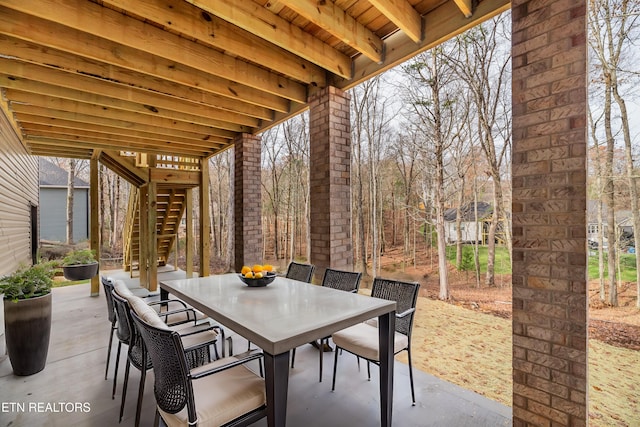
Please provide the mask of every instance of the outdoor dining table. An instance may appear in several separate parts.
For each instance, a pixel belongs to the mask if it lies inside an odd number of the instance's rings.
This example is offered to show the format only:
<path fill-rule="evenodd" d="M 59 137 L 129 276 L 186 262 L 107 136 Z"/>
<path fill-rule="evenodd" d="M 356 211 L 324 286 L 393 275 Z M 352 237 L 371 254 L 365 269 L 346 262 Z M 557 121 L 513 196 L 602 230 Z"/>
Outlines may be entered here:
<path fill-rule="evenodd" d="M 224 274 L 204 277 L 161 281 L 160 285 L 163 291 L 175 295 L 213 319 L 234 331 L 262 349 L 264 354 L 266 395 L 267 401 L 267 424 L 272 427 L 286 425 L 287 398 L 289 370 L 289 351 L 299 346 L 330 335 L 337 331 L 374 317 L 378 317 L 380 354 L 380 398 L 381 426 L 390 427 L 392 422 L 393 390 L 393 339 L 395 327 L 396 302 L 341 291 L 280 277 L 266 287 L 249 287 L 242 282 L 237 274 Z"/>

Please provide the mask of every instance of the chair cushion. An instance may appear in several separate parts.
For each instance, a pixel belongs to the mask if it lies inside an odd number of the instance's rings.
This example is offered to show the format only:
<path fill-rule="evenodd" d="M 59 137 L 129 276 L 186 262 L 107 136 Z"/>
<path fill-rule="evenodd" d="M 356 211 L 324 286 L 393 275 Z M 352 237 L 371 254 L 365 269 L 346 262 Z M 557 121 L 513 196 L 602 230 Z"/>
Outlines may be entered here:
<path fill-rule="evenodd" d="M 124 281 L 120 280 L 116 280 L 113 284 L 115 290 L 118 295 L 125 299 L 129 300 L 129 298 L 134 296 L 134 295 L 125 283 Z"/>
<path fill-rule="evenodd" d="M 145 301 L 138 297 L 132 295 L 128 300 L 131 308 L 142 320 L 151 325 L 157 328 L 162 329 L 168 329 L 167 325 L 158 317 L 157 312 L 147 305 Z"/>
<path fill-rule="evenodd" d="M 195 346 L 206 343 L 212 342 L 216 340 L 218 333 L 214 330 L 208 330 L 204 331 L 190 335 L 182 336 L 182 340 L 184 348 Z M 175 332 L 182 334 L 186 333 L 182 329 Z M 175 330 L 171 326 L 169 329 Z M 198 330 L 195 327 L 194 330 Z M 187 332 L 192 332 L 188 330 Z"/>
<path fill-rule="evenodd" d="M 265 381 L 243 365 L 242 365 L 193 381 L 193 385 L 198 423 L 198 427 L 213 426 L 220 426 L 244 414 L 259 408 L 266 404 Z M 164 422 L 170 427 L 187 425 L 188 416 L 186 408 L 176 414 L 169 414 L 159 409 Z M 199 368 L 198 371 L 205 370 L 215 365 L 228 363 L 235 360 L 235 358 L 225 358 Z"/>
<path fill-rule="evenodd" d="M 337 332 L 332 335 L 332 339 L 337 346 L 362 357 L 374 361 L 379 361 L 379 345 L 378 328 L 367 323 L 361 323 Z M 394 354 L 408 347 L 408 337 L 400 333 L 396 332 L 394 338 Z"/>

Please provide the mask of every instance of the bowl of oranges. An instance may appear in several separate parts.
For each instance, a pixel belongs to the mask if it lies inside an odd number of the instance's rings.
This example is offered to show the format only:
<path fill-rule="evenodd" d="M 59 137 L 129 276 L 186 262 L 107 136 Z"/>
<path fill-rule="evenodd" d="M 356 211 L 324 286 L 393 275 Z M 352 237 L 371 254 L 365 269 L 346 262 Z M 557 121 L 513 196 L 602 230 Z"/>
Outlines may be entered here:
<path fill-rule="evenodd" d="M 251 267 L 247 266 L 243 266 L 239 276 L 242 282 L 251 287 L 262 287 L 266 286 L 275 280 L 276 275 L 272 266 L 268 264 L 261 265 L 257 264 Z"/>

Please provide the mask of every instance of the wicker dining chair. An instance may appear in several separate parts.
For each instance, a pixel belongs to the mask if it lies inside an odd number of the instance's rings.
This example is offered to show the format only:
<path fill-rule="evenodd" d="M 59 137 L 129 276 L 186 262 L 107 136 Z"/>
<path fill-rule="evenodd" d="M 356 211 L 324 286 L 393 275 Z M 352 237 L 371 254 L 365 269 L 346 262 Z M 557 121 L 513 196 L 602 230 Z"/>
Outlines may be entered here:
<path fill-rule="evenodd" d="M 101 281 L 105 295 L 106 300 L 107 304 L 108 315 L 108 319 L 111 324 L 109 342 L 107 352 L 107 357 L 105 371 L 105 380 L 107 379 L 112 347 L 114 333 L 117 329 L 116 323 L 117 319 L 114 306 L 111 292 L 113 288 L 112 280 L 105 276 L 101 276 Z"/>
<path fill-rule="evenodd" d="M 388 300 L 396 301 L 396 312 L 394 342 L 394 355 L 407 350 L 412 400 L 412 404 L 415 405 L 415 397 L 411 357 L 411 338 L 414 316 L 418 293 L 420 287 L 418 283 L 379 278 L 375 278 L 373 283 L 371 296 Z M 332 385 L 332 390 L 335 390 L 335 386 L 339 349 L 344 350 L 367 360 L 368 377 L 370 380 L 370 361 L 379 365 L 379 340 L 377 319 L 372 319 L 362 323 L 358 324 L 334 333 L 332 337 L 335 346 L 334 367 Z"/>
<path fill-rule="evenodd" d="M 124 409 L 124 404 L 126 400 L 130 367 L 132 365 L 141 372 L 136 410 L 135 425 L 137 427 L 139 424 L 146 373 L 152 367 L 150 358 L 143 358 L 143 342 L 131 316 L 132 309 L 139 312 L 146 311 L 152 313 L 162 321 L 157 312 L 139 297 L 129 295 L 127 299 L 119 295 L 117 288 L 112 291 L 112 297 L 118 321 L 118 327 L 121 331 L 122 336 L 128 336 L 127 345 L 128 345 L 127 360 L 126 364 L 119 417 L 119 421 L 123 419 Z M 194 328 L 183 324 L 167 327 L 178 332 L 184 341 L 184 346 L 187 352 L 186 357 L 191 368 L 211 362 L 210 348 L 212 345 L 217 359 L 216 343 L 218 332 L 215 326 L 199 326 L 194 323 Z"/>
<path fill-rule="evenodd" d="M 315 266 L 316 265 L 310 264 L 304 264 L 293 261 L 289 263 L 285 277 L 291 279 L 309 283 L 311 282 Z"/>
<path fill-rule="evenodd" d="M 323 277 L 322 286 L 325 287 L 352 293 L 357 293 L 359 289 L 362 273 L 356 272 L 346 271 L 328 268 L 326 269 Z M 319 345 L 319 382 L 322 382 L 323 374 L 323 362 L 325 345 L 329 346 L 329 336 L 320 339 Z M 295 347 L 292 351 L 292 355 L 291 368 L 294 368 L 296 351 Z"/>
<path fill-rule="evenodd" d="M 134 311 L 132 317 L 145 343 L 143 350 L 151 359 L 154 372 L 154 393 L 156 400 L 156 413 L 154 426 L 158 427 L 160 416 L 168 426 L 195 426 L 199 424 L 209 426 L 247 426 L 266 416 L 266 393 L 264 380 L 244 365 L 248 362 L 262 358 L 262 353 L 252 354 L 242 358 L 228 357 L 191 370 L 186 359 L 182 340 L 177 332 L 169 330 L 157 317 L 140 315 Z"/>

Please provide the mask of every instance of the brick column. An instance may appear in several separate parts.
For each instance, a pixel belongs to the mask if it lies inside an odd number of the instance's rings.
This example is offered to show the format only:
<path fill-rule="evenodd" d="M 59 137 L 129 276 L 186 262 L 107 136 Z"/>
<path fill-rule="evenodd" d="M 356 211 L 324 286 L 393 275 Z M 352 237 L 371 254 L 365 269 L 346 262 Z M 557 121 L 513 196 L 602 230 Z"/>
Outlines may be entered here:
<path fill-rule="evenodd" d="M 235 139 L 234 144 L 235 159 L 234 170 L 234 234 L 235 238 L 234 251 L 234 262 L 235 270 L 239 272 L 243 265 L 250 265 L 258 263 L 262 263 L 263 249 L 261 187 L 261 141 L 260 137 L 248 134 L 243 134 Z"/>
<path fill-rule="evenodd" d="M 331 267 L 339 269 L 349 270 L 353 268 L 351 232 L 350 160 L 351 156 L 350 113 L 350 98 L 347 93 L 334 87 L 328 87 L 309 97 L 310 113 L 310 218 L 310 262 L 316 265 L 315 276 L 321 278 L 326 268 Z"/>
<path fill-rule="evenodd" d="M 513 426 L 586 426 L 588 417 L 587 390 L 588 348 L 587 333 L 586 176 L 587 131 L 586 122 L 587 49 L 586 40 L 586 1 L 567 0 L 541 1 L 513 0 L 512 4 L 513 112 L 513 207 Z"/>

